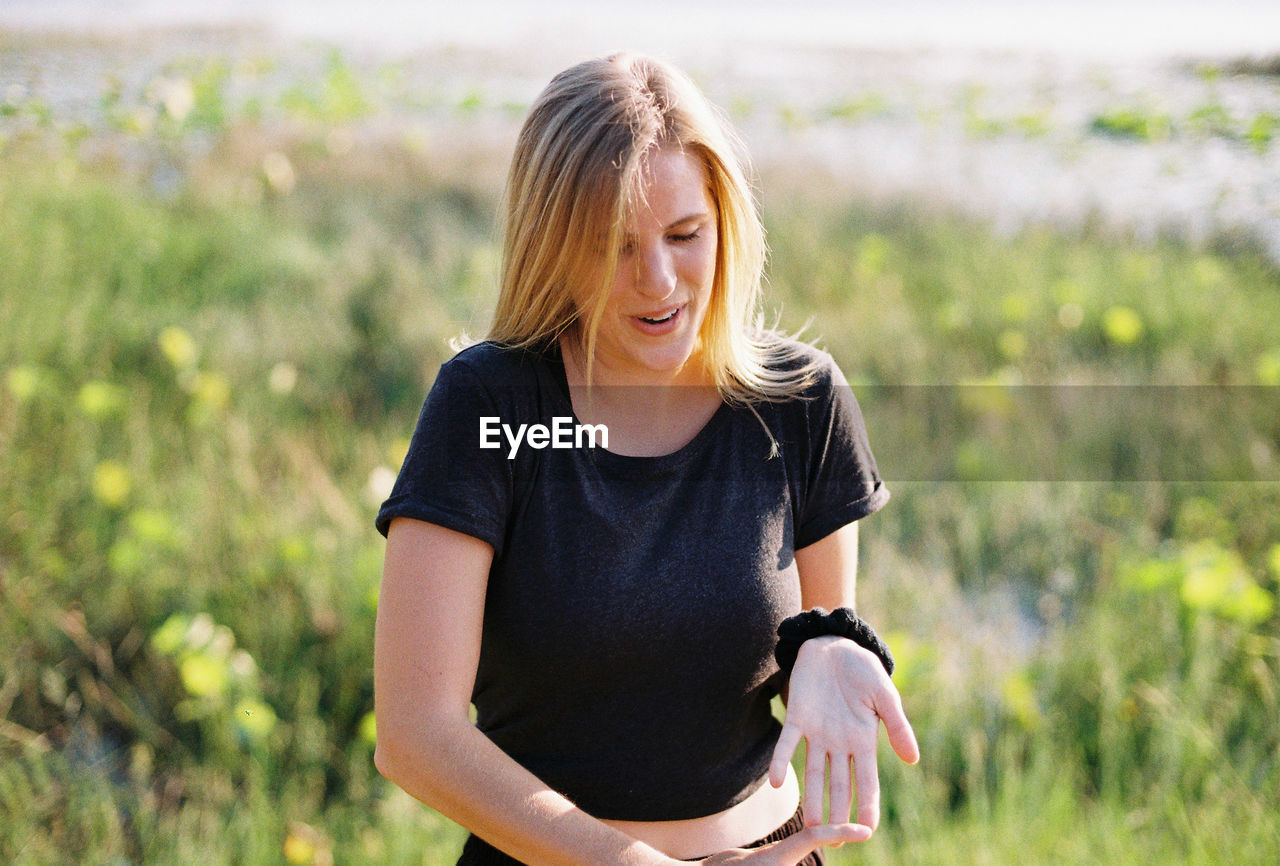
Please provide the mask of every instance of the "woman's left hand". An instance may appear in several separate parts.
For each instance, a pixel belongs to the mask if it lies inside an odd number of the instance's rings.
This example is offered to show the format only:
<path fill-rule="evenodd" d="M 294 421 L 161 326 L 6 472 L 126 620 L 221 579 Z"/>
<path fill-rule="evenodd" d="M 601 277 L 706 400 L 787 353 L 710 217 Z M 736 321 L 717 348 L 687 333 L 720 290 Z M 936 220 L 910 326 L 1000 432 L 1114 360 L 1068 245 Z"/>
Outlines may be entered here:
<path fill-rule="evenodd" d="M 829 765 L 829 823 L 841 824 L 848 821 L 854 794 L 851 778 L 856 787 L 858 810 L 856 822 L 874 830 L 880 817 L 877 748 L 879 725 L 883 722 L 895 753 L 908 764 L 917 763 L 920 750 L 896 689 L 876 655 L 843 637 L 824 636 L 804 641 L 790 677 L 786 721 L 774 751 L 769 780 L 776 788 L 783 783 L 788 765 L 802 737 L 807 743 L 804 794 L 805 824 L 811 826 L 823 823 L 823 792 Z"/>

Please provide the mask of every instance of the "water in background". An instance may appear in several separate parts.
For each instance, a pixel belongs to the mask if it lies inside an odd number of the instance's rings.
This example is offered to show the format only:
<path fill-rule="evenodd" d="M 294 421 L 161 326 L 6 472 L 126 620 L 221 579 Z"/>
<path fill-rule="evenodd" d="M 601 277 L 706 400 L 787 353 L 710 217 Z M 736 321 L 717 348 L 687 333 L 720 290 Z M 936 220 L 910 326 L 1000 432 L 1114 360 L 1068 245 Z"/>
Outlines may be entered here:
<path fill-rule="evenodd" d="M 561 0 L 383 0 L 374 6 L 341 0 L 225 0 L 216 4 L 177 0 L 0 0 L 0 27 L 19 30 L 0 57 L 0 97 L 15 102 L 34 95 L 61 116 L 92 123 L 107 80 L 141 93 L 183 55 L 263 44 L 272 56 L 289 57 L 280 73 L 314 77 L 317 46 L 336 45 L 365 67 L 404 62 L 409 89 L 444 104 L 527 105 L 553 73 L 585 57 L 625 48 L 665 55 L 691 72 L 716 103 L 732 111 L 754 157 L 825 173 L 857 197 L 939 201 L 1005 230 L 1033 223 L 1107 226 L 1145 240 L 1168 234 L 1197 242 L 1225 235 L 1253 238 L 1280 264 L 1280 1 L 980 0 L 963 4 L 938 0 L 800 0 L 786 4 L 761 0 L 596 0 L 591 4 Z M 74 48 L 34 35 L 25 45 L 21 29 L 102 33 L 119 39 L 79 40 Z M 400 120 L 428 131 L 439 126 L 441 116 L 400 105 Z M 486 116 L 509 137 L 516 115 L 499 111 Z"/>

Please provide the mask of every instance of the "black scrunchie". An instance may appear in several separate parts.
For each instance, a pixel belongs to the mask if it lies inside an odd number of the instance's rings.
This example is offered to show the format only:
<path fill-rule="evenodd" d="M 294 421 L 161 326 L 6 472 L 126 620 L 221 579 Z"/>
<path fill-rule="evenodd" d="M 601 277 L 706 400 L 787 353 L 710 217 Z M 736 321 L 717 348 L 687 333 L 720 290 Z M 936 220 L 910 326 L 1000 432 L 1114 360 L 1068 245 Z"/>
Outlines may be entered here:
<path fill-rule="evenodd" d="M 775 648 L 775 657 L 781 669 L 789 676 L 796 661 L 801 644 L 811 638 L 827 635 L 835 635 L 851 639 L 877 656 L 888 674 L 892 675 L 895 666 L 891 651 L 868 624 L 857 616 L 851 608 L 843 606 L 828 613 L 824 608 L 816 607 L 784 620 L 778 627 L 777 632 L 779 639 Z"/>

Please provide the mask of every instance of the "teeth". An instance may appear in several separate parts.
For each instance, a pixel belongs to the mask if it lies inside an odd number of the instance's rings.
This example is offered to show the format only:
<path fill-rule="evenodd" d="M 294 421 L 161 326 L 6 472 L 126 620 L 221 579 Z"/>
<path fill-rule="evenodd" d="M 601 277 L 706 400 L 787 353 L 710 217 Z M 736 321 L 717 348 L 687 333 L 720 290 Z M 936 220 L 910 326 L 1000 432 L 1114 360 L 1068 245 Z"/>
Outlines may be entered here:
<path fill-rule="evenodd" d="M 639 317 L 644 321 L 653 324 L 659 324 L 663 322 L 668 321 L 679 311 L 679 307 L 675 308 L 669 313 L 659 318 Z"/>

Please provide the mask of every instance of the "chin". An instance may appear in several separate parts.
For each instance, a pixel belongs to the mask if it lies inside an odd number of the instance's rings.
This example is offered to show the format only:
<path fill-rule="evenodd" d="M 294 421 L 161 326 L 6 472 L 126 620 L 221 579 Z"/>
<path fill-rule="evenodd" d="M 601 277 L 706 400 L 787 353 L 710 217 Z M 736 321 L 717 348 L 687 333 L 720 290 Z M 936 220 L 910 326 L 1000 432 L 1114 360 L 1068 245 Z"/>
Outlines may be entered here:
<path fill-rule="evenodd" d="M 655 372 L 669 373 L 678 371 L 685 367 L 693 356 L 693 347 L 681 345 L 663 350 L 640 353 L 636 360 L 638 365 Z"/>

